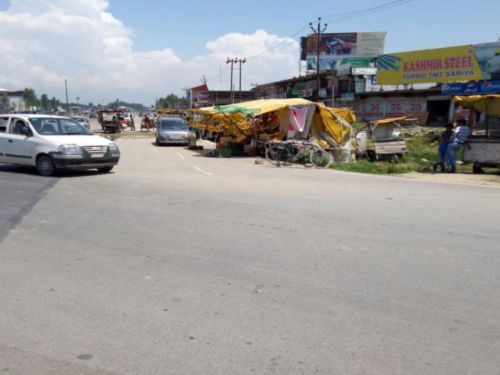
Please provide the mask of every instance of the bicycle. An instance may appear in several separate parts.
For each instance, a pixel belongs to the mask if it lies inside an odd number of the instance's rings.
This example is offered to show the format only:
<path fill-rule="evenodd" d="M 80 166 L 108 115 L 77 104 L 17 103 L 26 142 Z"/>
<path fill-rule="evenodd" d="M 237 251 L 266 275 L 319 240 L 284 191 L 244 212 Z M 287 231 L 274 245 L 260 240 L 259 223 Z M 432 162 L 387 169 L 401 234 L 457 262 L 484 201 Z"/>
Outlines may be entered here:
<path fill-rule="evenodd" d="M 327 169 L 333 162 L 332 157 L 328 152 L 311 142 L 268 142 L 266 145 L 266 152 L 265 150 L 266 159 L 269 163 L 280 167 L 280 166 L 299 162 L 301 158 L 305 158 L 315 167 L 319 169 Z"/>

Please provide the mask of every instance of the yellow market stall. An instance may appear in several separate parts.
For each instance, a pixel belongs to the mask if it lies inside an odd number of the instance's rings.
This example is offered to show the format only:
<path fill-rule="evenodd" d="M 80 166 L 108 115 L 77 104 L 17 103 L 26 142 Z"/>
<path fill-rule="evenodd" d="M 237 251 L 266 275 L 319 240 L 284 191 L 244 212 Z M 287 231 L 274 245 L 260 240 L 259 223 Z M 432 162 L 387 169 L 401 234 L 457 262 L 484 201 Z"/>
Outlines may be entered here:
<path fill-rule="evenodd" d="M 481 173 L 483 167 L 500 168 L 500 131 L 493 132 L 490 126 L 490 117 L 500 117 L 500 95 L 477 95 L 473 96 L 457 96 L 453 98 L 454 102 L 473 111 L 486 113 L 486 128 L 485 135 L 473 135 L 469 137 L 465 145 L 463 153 L 463 162 L 473 164 L 473 169 L 474 173 Z"/>
<path fill-rule="evenodd" d="M 302 99 L 273 99 L 271 100 L 260 100 L 245 102 L 227 106 L 204 108 L 192 111 L 192 126 L 206 133 L 217 134 L 211 138 L 217 142 L 217 148 L 222 151 L 231 148 L 233 154 L 239 155 L 239 150 L 245 154 L 254 155 L 259 152 L 260 146 L 270 141 L 292 140 L 301 141 L 310 139 L 323 148 L 331 151 L 338 161 L 349 161 L 352 149 L 351 136 L 352 130 L 351 123 L 355 122 L 355 115 L 348 108 L 328 108 L 323 105 Z"/>

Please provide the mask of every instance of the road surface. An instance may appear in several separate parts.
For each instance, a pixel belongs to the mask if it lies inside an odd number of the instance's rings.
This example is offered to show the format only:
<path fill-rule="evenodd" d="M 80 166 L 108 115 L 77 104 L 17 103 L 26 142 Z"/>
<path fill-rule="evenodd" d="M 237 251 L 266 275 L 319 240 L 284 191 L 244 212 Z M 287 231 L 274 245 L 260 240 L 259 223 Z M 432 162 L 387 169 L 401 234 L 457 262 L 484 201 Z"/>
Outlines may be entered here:
<path fill-rule="evenodd" d="M 1 205 L 0 224 L 0 374 L 73 374 L 384 374 L 467 374 L 498 375 L 500 370 L 499 230 L 499 188 L 437 183 L 297 168 L 276 168 L 267 164 L 255 165 L 251 159 L 211 159 L 179 147 L 155 147 L 150 139 L 121 139 L 122 161 L 112 174 L 102 175 L 92 172 L 70 173 L 58 179 L 41 179 L 29 169 L 0 166 Z"/>

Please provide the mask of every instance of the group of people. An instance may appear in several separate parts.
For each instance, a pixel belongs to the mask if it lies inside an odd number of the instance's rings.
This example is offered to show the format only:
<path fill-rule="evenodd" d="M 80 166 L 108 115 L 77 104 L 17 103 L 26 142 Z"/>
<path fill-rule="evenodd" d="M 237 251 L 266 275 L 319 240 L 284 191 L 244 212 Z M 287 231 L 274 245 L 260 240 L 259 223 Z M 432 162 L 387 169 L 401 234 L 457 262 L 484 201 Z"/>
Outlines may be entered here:
<path fill-rule="evenodd" d="M 451 123 L 447 124 L 444 132 L 441 133 L 440 138 L 440 142 L 438 150 L 438 162 L 433 164 L 433 171 L 437 172 L 439 166 L 442 173 L 456 173 L 456 160 L 458 152 L 462 149 L 467 139 L 471 135 L 471 131 L 465 119 L 460 119 L 456 121 L 456 126 Z"/>

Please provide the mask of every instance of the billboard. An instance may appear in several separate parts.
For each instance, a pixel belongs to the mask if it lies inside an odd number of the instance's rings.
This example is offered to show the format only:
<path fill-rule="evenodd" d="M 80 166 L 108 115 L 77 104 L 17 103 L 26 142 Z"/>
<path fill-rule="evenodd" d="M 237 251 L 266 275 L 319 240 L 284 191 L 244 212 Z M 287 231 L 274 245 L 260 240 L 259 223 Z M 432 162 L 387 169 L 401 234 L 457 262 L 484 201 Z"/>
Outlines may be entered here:
<path fill-rule="evenodd" d="M 307 66 L 308 70 L 316 70 L 317 66 L 317 52 L 319 47 L 320 55 L 320 70 L 331 70 L 335 69 L 338 61 L 346 58 L 363 57 L 369 57 L 373 58 L 383 53 L 385 42 L 386 32 L 366 32 L 360 33 L 350 32 L 348 33 L 334 33 L 322 34 L 318 45 L 318 36 L 313 34 L 307 37 Z"/>
<path fill-rule="evenodd" d="M 473 45 L 466 45 L 454 47 L 382 55 L 377 58 L 377 84 L 396 84 L 429 83 L 438 82 L 443 83 L 486 80 L 500 80 L 500 42 Z"/>
<path fill-rule="evenodd" d="M 455 83 L 445 84 L 441 85 L 442 94 L 447 95 L 468 95 L 485 94 L 489 94 L 500 93 L 500 81 L 481 81 L 477 82 L 459 83 Z"/>

